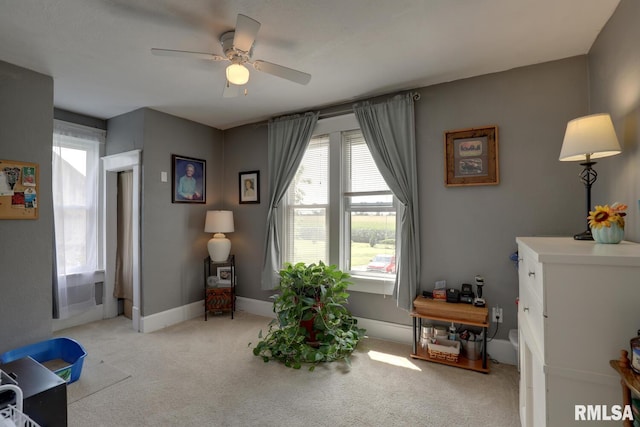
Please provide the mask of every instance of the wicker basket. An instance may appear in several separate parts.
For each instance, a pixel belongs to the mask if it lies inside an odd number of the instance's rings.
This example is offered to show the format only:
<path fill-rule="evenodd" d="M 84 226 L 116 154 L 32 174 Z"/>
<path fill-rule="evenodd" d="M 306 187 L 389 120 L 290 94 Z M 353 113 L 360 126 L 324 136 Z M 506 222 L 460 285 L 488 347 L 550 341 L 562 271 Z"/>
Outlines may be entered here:
<path fill-rule="evenodd" d="M 429 356 L 432 358 L 449 361 L 450 362 L 457 362 L 460 352 L 460 341 L 453 341 L 442 339 L 438 339 L 436 343 L 428 343 L 427 348 Z"/>

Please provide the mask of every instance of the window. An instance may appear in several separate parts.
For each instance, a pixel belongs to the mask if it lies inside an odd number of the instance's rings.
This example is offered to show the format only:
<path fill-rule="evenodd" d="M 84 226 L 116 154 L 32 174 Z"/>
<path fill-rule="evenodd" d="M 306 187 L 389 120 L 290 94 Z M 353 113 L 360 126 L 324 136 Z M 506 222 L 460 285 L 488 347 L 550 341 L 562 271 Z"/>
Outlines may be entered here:
<path fill-rule="evenodd" d="M 285 261 L 293 263 L 302 262 L 309 263 L 321 261 L 339 265 L 341 269 L 350 272 L 356 283 L 373 282 L 386 282 L 392 284 L 395 278 L 396 216 L 396 200 L 377 169 L 354 115 L 319 121 L 315 133 L 285 197 L 283 251 Z"/>
<path fill-rule="evenodd" d="M 106 132 L 56 120 L 54 126 L 52 161 L 52 181 L 56 250 L 56 261 L 57 281 L 56 286 L 60 317 L 64 318 L 77 313 L 95 304 L 94 291 L 96 280 L 95 274 L 98 268 L 98 180 L 100 144 L 104 142 Z"/>
<path fill-rule="evenodd" d="M 345 243 L 344 254 L 344 267 L 354 274 L 364 273 L 379 275 L 395 274 L 396 209 L 393 195 L 377 168 L 360 130 L 342 132 L 343 164 L 343 183 L 344 229 Z"/>
<path fill-rule="evenodd" d="M 320 260 L 328 262 L 329 254 L 329 139 L 326 135 L 312 139 L 290 186 L 286 196 L 286 241 L 285 260 L 295 264 L 299 262 L 316 263 Z"/>
<path fill-rule="evenodd" d="M 54 202 L 60 207 L 59 211 L 62 215 L 61 221 L 64 228 L 65 264 L 67 273 L 93 271 L 97 269 L 97 243 L 98 193 L 99 145 L 97 141 L 88 140 L 67 134 L 56 134 L 60 144 L 53 147 L 54 165 L 53 173 L 59 178 L 53 180 Z"/>

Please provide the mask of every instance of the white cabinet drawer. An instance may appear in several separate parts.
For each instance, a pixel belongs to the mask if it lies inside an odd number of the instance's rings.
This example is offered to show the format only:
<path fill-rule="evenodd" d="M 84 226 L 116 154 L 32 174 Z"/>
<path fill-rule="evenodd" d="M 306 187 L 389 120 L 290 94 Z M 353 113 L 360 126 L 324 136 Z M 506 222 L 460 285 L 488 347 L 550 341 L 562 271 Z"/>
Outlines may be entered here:
<path fill-rule="evenodd" d="M 531 333 L 533 339 L 541 354 L 544 355 L 544 318 L 541 301 L 532 292 L 532 287 L 525 285 L 521 285 L 518 306 L 519 318 L 525 321 Z"/>
<path fill-rule="evenodd" d="M 543 313 L 546 312 L 546 308 L 544 304 L 543 269 L 542 264 L 536 261 L 534 254 L 524 247 L 519 246 L 519 264 L 518 268 L 519 276 L 519 281 L 520 287 L 528 287 L 531 296 L 536 298 L 542 307 Z"/>

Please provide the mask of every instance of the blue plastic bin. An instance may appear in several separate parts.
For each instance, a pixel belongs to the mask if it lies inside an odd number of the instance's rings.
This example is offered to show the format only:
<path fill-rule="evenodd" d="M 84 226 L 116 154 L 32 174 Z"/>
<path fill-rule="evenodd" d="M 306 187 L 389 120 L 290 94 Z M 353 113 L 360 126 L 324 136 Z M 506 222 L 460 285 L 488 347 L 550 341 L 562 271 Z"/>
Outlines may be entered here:
<path fill-rule="evenodd" d="M 84 359 L 87 354 L 83 347 L 76 341 L 72 339 L 64 337 L 59 337 L 36 343 L 5 352 L 0 357 L 0 363 L 8 363 L 21 358 L 29 356 L 40 363 L 61 359 L 70 365 L 52 371 L 70 384 L 79 379 L 82 369 Z"/>

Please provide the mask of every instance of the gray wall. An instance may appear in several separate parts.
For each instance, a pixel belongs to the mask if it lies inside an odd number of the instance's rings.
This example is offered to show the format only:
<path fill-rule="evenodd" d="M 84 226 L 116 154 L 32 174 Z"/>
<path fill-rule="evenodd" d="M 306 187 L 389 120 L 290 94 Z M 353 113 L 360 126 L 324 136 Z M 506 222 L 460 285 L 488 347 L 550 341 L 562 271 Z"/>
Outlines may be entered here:
<path fill-rule="evenodd" d="M 142 315 L 146 316 L 188 304 L 202 299 L 203 273 L 203 259 L 207 256 L 206 243 L 211 236 L 204 233 L 204 223 L 207 209 L 218 209 L 222 207 L 222 190 L 221 183 L 223 176 L 222 147 L 222 132 L 212 128 L 150 109 L 142 109 L 108 120 L 107 153 L 113 154 L 142 148 L 142 213 L 141 228 L 142 240 L 141 275 Z M 171 203 L 171 188 L 172 154 L 202 159 L 207 162 L 207 204 Z M 168 182 L 160 182 L 161 172 L 168 172 Z"/>
<path fill-rule="evenodd" d="M 431 290 L 436 280 L 445 279 L 449 285 L 457 287 L 463 282 L 472 282 L 477 273 L 485 276 L 485 296 L 491 306 L 498 304 L 504 308 L 504 321 L 497 336 L 505 339 L 508 329 L 516 327 L 517 270 L 508 256 L 516 250 L 515 237 L 529 235 L 571 235 L 586 228 L 582 187 L 577 178 L 576 164 L 559 162 L 558 158 L 567 120 L 587 112 L 587 59 L 582 56 L 419 89 L 422 98 L 415 105 L 417 152 L 419 168 L 419 190 L 421 217 L 422 271 L 421 288 Z M 238 259 L 238 295 L 265 300 L 272 293 L 260 290 L 260 270 L 263 254 L 262 245 L 266 219 L 267 129 L 264 124 L 245 126 L 225 131 L 225 204 L 235 210 L 236 232 L 230 237 Z M 499 132 L 500 185 L 492 186 L 444 188 L 443 135 L 444 131 L 497 124 Z M 396 308 L 394 299 L 380 295 L 352 292 L 349 306 L 356 316 L 409 325 L 410 319 L 406 311 Z M 261 205 L 238 205 L 237 200 L 237 172 L 261 169 Z"/>
<path fill-rule="evenodd" d="M 51 188 L 52 135 L 53 131 L 53 78 L 0 61 L 0 159 L 34 162 L 39 164 L 39 179 L 38 198 L 39 218 L 35 220 L 0 220 L 0 353 L 27 344 L 49 338 L 52 330 L 52 266 L 53 220 Z"/>
<path fill-rule="evenodd" d="M 106 120 L 99 119 L 94 117 L 88 116 L 57 108 L 54 108 L 54 119 L 60 120 L 81 125 L 88 127 L 106 130 L 107 126 Z"/>
<path fill-rule="evenodd" d="M 107 137 L 105 146 L 106 155 L 111 155 L 136 150 L 142 150 L 144 147 L 144 114 L 147 109 L 140 109 L 112 118 L 107 121 Z"/>
<path fill-rule="evenodd" d="M 576 164 L 557 161 L 567 121 L 571 118 L 584 114 L 587 108 L 587 74 L 585 57 L 577 57 L 559 61 L 531 66 L 427 88 L 421 91 L 423 97 L 416 105 L 416 118 L 420 191 L 422 260 L 422 289 L 431 289 L 435 280 L 442 279 L 457 287 L 464 282 L 473 283 L 474 275 L 479 274 L 485 277 L 485 295 L 490 306 L 499 305 L 504 309 L 504 319 L 497 336 L 504 339 L 509 329 L 517 327 L 517 309 L 515 303 L 518 293 L 517 270 L 508 256 L 516 250 L 515 237 L 534 235 L 572 235 L 585 229 L 583 191 L 577 177 Z M 500 184 L 496 186 L 466 187 L 444 187 L 443 134 L 446 130 L 493 125 L 498 125 L 499 142 Z"/>
<path fill-rule="evenodd" d="M 224 208 L 234 210 L 234 218 L 235 232 L 227 235 L 232 243 L 232 252 L 236 256 L 237 286 L 237 294 L 245 297 L 265 300 L 275 292 L 260 290 L 260 274 L 264 252 L 263 249 L 268 200 L 267 137 L 267 125 L 265 123 L 248 125 L 227 130 L 224 133 L 225 146 L 224 197 Z M 260 204 L 239 204 L 239 172 L 260 171 Z"/>
<path fill-rule="evenodd" d="M 638 204 L 640 200 L 640 51 L 638 43 L 640 39 L 640 27 L 637 23 L 637 19 L 640 15 L 640 2 L 632 0 L 622 0 L 616 11 L 593 45 L 589 55 L 590 85 L 590 113 L 607 112 L 611 114 L 618 138 L 623 148 L 622 154 L 612 157 L 598 159 L 598 163 L 595 167 L 598 173 L 598 179 L 593 188 L 593 204 L 610 204 L 618 201 L 629 205 L 628 215 L 625 228 L 625 240 L 640 242 L 640 216 Z"/>

